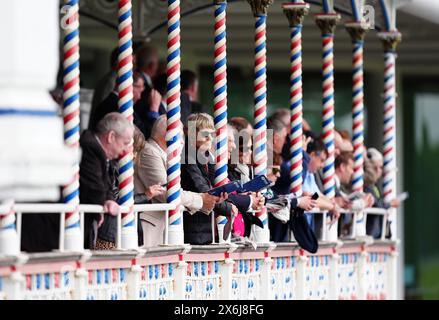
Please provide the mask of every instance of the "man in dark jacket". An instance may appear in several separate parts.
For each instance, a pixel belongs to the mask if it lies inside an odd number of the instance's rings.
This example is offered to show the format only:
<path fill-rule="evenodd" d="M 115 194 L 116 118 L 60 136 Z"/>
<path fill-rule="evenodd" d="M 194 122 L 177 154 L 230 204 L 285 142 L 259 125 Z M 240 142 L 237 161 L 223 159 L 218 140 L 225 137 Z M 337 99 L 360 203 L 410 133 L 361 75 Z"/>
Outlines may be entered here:
<path fill-rule="evenodd" d="M 80 200 L 82 204 L 96 204 L 104 206 L 104 212 L 110 215 L 107 219 L 102 214 L 86 214 L 84 227 L 85 231 L 85 248 L 93 248 L 96 241 L 97 233 L 97 229 L 102 226 L 98 233 L 101 240 L 106 242 L 115 243 L 116 228 L 115 219 L 111 219 L 110 216 L 118 216 L 120 211 L 116 199 L 114 179 L 115 179 L 114 168 L 111 163 L 111 160 L 119 159 L 119 156 L 129 151 L 132 145 L 133 127 L 131 123 L 122 115 L 118 113 L 109 113 L 97 124 L 95 132 L 88 130 L 83 133 L 80 140 L 80 144 L 82 149 L 82 157 L 80 165 Z"/>

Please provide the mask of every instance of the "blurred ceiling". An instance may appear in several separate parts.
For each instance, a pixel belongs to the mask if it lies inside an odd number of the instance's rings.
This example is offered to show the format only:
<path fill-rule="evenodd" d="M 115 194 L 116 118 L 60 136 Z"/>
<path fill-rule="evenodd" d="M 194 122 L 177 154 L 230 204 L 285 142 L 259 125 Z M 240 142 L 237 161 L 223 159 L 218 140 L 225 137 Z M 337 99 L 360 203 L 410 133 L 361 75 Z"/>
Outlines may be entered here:
<path fill-rule="evenodd" d="M 398 48 L 399 57 L 398 62 L 400 72 L 439 74 L 439 24 L 431 22 L 433 12 L 439 12 L 438 2 L 433 0 L 400 0 L 399 5 L 408 5 L 398 10 L 397 27 L 403 36 L 403 41 Z M 181 26 L 183 59 L 188 59 L 193 64 L 213 64 L 213 9 L 211 0 L 182 0 L 182 19 Z M 81 46 L 110 49 L 117 44 L 117 0 L 88 0 L 81 3 Z M 254 19 L 249 6 L 246 0 L 229 0 L 227 15 L 228 60 L 231 65 L 245 65 L 249 66 L 253 65 L 254 32 Z M 166 18 L 167 2 L 162 0 L 133 0 L 133 15 L 135 38 L 149 40 L 165 54 L 166 46 Z M 288 22 L 281 9 L 282 1 L 276 0 L 269 9 L 267 31 L 268 67 L 277 68 L 287 67 L 289 59 L 289 31 Z M 303 32 L 303 61 L 305 69 L 319 69 L 321 65 L 321 34 L 314 21 L 313 14 L 321 12 L 322 8 L 318 4 L 322 1 L 308 1 L 311 5 L 311 12 L 305 20 Z M 338 12 L 342 13 L 342 23 L 337 27 L 335 45 L 335 57 L 336 69 L 351 69 L 352 45 L 348 34 L 342 24 L 347 21 L 352 20 L 349 0 L 335 0 L 335 5 Z M 375 15 L 375 30 L 370 30 L 366 38 L 365 47 L 365 68 L 370 70 L 375 69 L 382 69 L 382 46 L 375 33 L 383 26 L 381 10 L 377 0 L 370 0 L 365 3 L 374 7 Z M 431 11 L 424 9 L 429 1 L 432 5 Z M 416 1 L 423 2 L 424 7 L 416 7 Z M 430 14 L 424 19 L 425 12 Z"/>

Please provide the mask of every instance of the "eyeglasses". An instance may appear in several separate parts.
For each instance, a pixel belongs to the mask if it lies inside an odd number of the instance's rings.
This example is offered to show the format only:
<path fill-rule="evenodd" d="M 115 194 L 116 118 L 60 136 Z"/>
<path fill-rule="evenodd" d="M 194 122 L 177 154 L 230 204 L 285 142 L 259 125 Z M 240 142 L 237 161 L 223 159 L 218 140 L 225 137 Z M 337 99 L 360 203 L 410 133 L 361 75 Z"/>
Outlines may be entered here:
<path fill-rule="evenodd" d="M 214 138 L 215 134 L 215 131 L 205 130 L 203 130 L 198 133 L 202 136 L 200 137 L 204 137 L 208 138 L 206 137 Z"/>

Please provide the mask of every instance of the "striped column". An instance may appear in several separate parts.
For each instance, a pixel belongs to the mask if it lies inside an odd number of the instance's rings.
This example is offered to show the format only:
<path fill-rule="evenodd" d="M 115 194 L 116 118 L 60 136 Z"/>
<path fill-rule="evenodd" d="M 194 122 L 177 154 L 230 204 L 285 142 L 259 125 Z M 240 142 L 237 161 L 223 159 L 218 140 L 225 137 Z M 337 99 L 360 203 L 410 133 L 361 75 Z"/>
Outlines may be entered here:
<path fill-rule="evenodd" d="M 316 15 L 316 23 L 322 32 L 323 44 L 323 65 L 322 69 L 323 83 L 323 114 L 322 131 L 323 141 L 325 144 L 328 154 L 327 160 L 325 162 L 323 170 L 323 182 L 324 192 L 327 197 L 332 198 L 335 196 L 335 187 L 334 176 L 335 172 L 334 165 L 334 127 L 335 105 L 334 96 L 334 72 L 333 49 L 334 33 L 336 25 L 340 18 L 339 14 L 331 13 Z"/>
<path fill-rule="evenodd" d="M 384 76 L 384 122 L 383 145 L 384 168 L 383 169 L 383 190 L 385 202 L 389 202 L 396 198 L 396 111 L 396 100 L 397 96 L 396 89 L 396 75 L 395 71 L 396 65 L 396 49 L 398 44 L 401 40 L 401 34 L 397 32 L 383 32 L 378 35 L 383 44 L 385 65 Z M 392 238 L 396 239 L 396 213 L 394 209 L 389 216 L 389 220 L 391 224 Z"/>
<path fill-rule="evenodd" d="M 14 209 L 14 201 L 7 201 L 0 205 L 0 255 L 17 255 L 20 251 L 19 240 L 16 228 L 16 221 Z"/>
<path fill-rule="evenodd" d="M 67 7 L 65 19 L 63 47 L 63 108 L 64 130 L 64 140 L 66 145 L 71 148 L 75 155 L 76 160 L 73 166 L 72 171 L 73 175 L 69 183 L 64 187 L 62 192 L 64 203 L 72 204 L 77 208 L 79 204 L 79 156 L 80 120 L 80 95 L 79 44 L 79 0 L 66 0 L 65 3 Z M 64 241 L 66 250 L 77 251 L 83 249 L 83 236 L 81 233 L 79 212 L 76 210 L 73 212 L 67 212 L 65 216 L 65 235 Z"/>
<path fill-rule="evenodd" d="M 214 40 L 215 44 L 214 87 L 214 118 L 216 133 L 215 187 L 223 185 L 228 182 L 228 143 L 227 120 L 227 55 L 226 20 L 227 0 L 215 0 L 215 36 Z M 219 243 L 224 243 L 223 232 L 224 228 L 227 223 L 227 218 L 223 216 L 217 216 L 216 220 L 217 224 L 219 239 Z M 230 242 L 230 236 L 226 242 Z"/>
<path fill-rule="evenodd" d="M 352 141 L 354 149 L 354 171 L 352 181 L 352 185 L 353 191 L 362 192 L 363 190 L 363 168 L 364 160 L 363 156 L 364 150 L 364 92 L 363 69 L 363 52 L 364 40 L 367 30 L 363 27 L 361 22 L 352 22 L 350 23 L 346 23 L 346 28 L 351 37 L 353 45 L 353 82 L 352 105 L 353 134 Z"/>
<path fill-rule="evenodd" d="M 334 34 L 336 25 L 340 18 L 338 14 L 332 12 L 323 14 L 316 15 L 316 22 L 322 33 L 323 55 L 322 77 L 323 87 L 323 98 L 322 103 L 323 107 L 322 122 L 322 133 L 323 141 L 326 147 L 327 153 L 327 158 L 324 164 L 323 173 L 323 182 L 324 194 L 332 200 L 335 196 L 335 149 L 334 136 L 335 120 L 334 122 L 335 112 L 334 85 L 334 57 L 333 50 Z M 327 241 L 337 241 L 337 224 L 327 225 Z"/>
<path fill-rule="evenodd" d="M 119 98 L 118 103 L 119 112 L 132 122 L 133 118 L 133 65 L 132 56 L 133 52 L 132 47 L 132 5 L 131 0 L 119 0 L 118 7 L 118 20 L 119 24 L 118 31 L 119 42 L 118 75 L 117 81 Z M 135 221 L 135 216 L 133 208 L 134 204 L 134 191 L 133 176 L 134 172 L 133 165 L 133 156 L 132 152 L 128 152 L 119 158 L 119 205 L 130 208 L 129 212 L 122 214 L 122 228 L 121 247 L 124 249 L 134 249 L 138 247 L 137 228 Z"/>
<path fill-rule="evenodd" d="M 181 113 L 180 77 L 181 73 L 180 58 L 180 0 L 168 0 L 168 39 L 167 46 L 168 50 L 167 67 L 167 132 L 166 136 L 167 146 L 167 170 L 168 176 L 167 180 L 168 184 L 167 197 L 168 203 L 175 204 L 176 208 L 169 212 L 169 244 L 179 245 L 184 243 L 183 224 L 183 217 L 181 207 L 180 165 L 181 153 Z"/>
<path fill-rule="evenodd" d="M 305 3 L 296 2 L 282 5 L 284 13 L 288 19 L 291 30 L 291 44 L 290 61 L 291 65 L 290 84 L 290 99 L 291 121 L 290 144 L 290 178 L 291 180 L 290 191 L 298 196 L 302 196 L 302 173 L 303 169 L 302 162 L 302 139 L 303 131 L 302 127 L 303 117 L 302 94 L 302 23 L 309 10 L 309 5 Z"/>
<path fill-rule="evenodd" d="M 266 71 L 266 23 L 268 6 L 274 2 L 271 0 L 247 0 L 251 6 L 254 16 L 256 20 L 255 25 L 255 64 L 254 69 L 255 73 L 254 88 L 254 122 L 254 149 L 253 154 L 255 166 L 255 175 L 267 175 L 267 150 L 266 146 L 267 138 L 267 128 L 266 124 L 267 112 L 267 94 Z M 253 233 L 257 242 L 262 243 L 267 243 L 270 239 L 270 235 L 268 227 L 268 217 L 266 208 L 265 207 L 255 215 L 262 221 L 264 228 L 254 227 Z"/>

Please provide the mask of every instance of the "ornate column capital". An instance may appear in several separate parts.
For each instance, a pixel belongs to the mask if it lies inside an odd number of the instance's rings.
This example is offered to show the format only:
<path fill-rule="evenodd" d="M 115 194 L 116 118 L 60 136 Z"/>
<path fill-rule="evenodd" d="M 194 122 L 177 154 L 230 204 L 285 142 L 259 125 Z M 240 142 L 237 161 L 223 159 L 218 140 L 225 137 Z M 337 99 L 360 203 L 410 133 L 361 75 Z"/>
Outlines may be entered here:
<path fill-rule="evenodd" d="M 335 31 L 336 26 L 339 21 L 340 21 L 341 17 L 339 14 L 335 13 L 331 13 L 329 14 L 319 14 L 315 15 L 316 23 L 322 32 L 323 36 L 325 34 L 333 34 Z"/>
<path fill-rule="evenodd" d="M 367 24 L 366 26 L 361 22 L 349 22 L 345 24 L 346 29 L 350 35 L 351 38 L 353 43 L 357 42 L 361 42 L 364 41 L 365 36 L 368 31 Z"/>
<path fill-rule="evenodd" d="M 268 7 L 275 1 L 273 0 L 247 0 L 250 5 L 251 5 L 253 13 L 255 17 L 267 15 L 268 9 Z"/>
<path fill-rule="evenodd" d="M 378 33 L 378 36 L 382 43 L 385 52 L 392 52 L 396 51 L 397 45 L 402 41 L 402 37 L 401 33 L 397 32 L 382 32 Z"/>
<path fill-rule="evenodd" d="M 286 3 L 282 5 L 283 11 L 287 18 L 289 22 L 290 27 L 295 27 L 302 24 L 305 17 L 308 14 L 310 6 L 306 3 Z"/>

